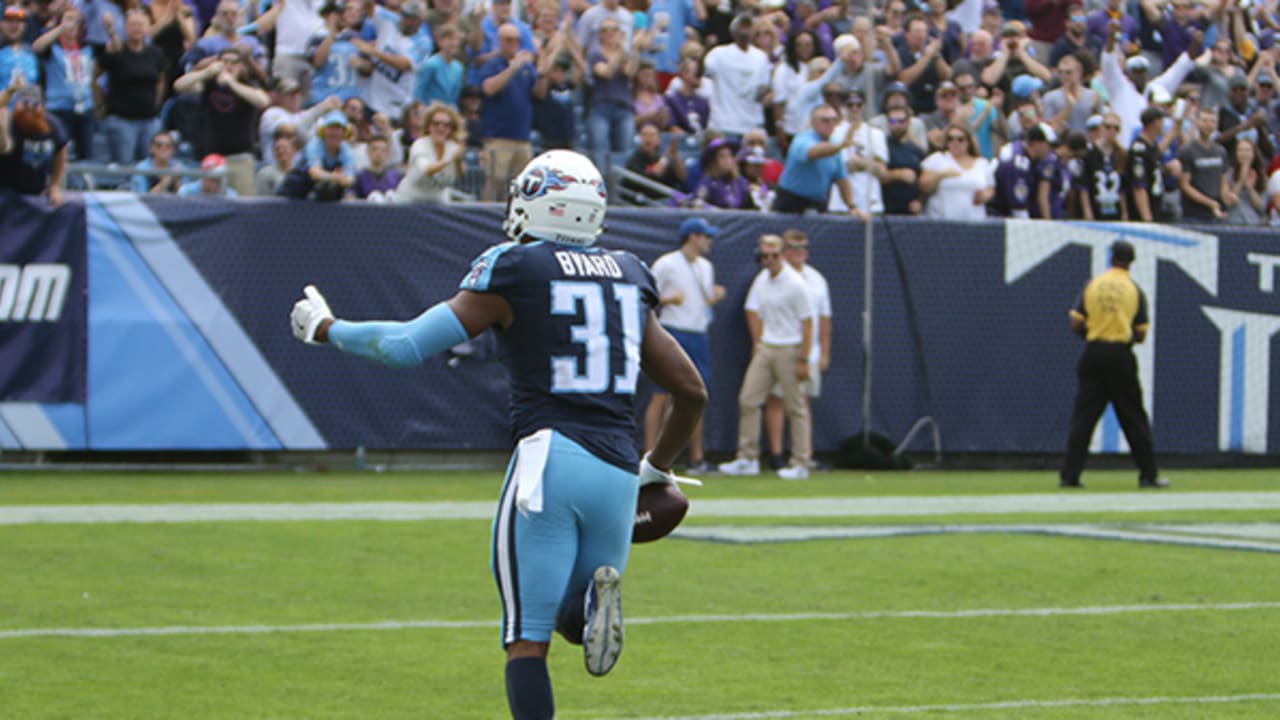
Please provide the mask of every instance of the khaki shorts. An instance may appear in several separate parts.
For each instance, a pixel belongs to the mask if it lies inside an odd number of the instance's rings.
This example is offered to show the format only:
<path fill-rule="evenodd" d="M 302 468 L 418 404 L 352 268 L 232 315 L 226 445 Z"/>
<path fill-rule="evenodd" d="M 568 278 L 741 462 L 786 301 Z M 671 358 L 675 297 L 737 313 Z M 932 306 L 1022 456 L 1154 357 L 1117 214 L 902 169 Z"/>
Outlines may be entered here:
<path fill-rule="evenodd" d="M 483 144 L 484 160 L 488 182 L 492 183 L 491 187 L 496 191 L 498 200 L 505 199 L 507 188 L 511 179 L 522 170 L 531 158 L 531 144 L 526 141 L 499 139 L 486 139 Z"/>
<path fill-rule="evenodd" d="M 805 395 L 811 398 L 816 398 L 820 396 L 822 381 L 822 377 L 820 372 L 814 372 L 811 368 L 811 373 L 810 378 L 800 384 L 801 390 Z M 783 398 L 782 388 L 780 384 L 775 384 L 771 391 L 771 396 L 778 398 Z"/>

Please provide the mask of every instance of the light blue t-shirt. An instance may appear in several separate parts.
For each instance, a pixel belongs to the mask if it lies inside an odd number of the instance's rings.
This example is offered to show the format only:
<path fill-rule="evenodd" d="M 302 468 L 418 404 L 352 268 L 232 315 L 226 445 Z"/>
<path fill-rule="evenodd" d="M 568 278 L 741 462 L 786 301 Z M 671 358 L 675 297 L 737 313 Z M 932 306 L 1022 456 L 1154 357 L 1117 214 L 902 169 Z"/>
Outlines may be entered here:
<path fill-rule="evenodd" d="M 686 27 L 699 27 L 696 17 L 692 0 L 652 0 L 647 14 L 648 28 L 654 31 L 653 43 L 650 49 L 650 55 L 658 72 L 677 73 L 680 56 L 680 48 L 684 41 Z M 660 33 L 656 30 L 663 22 L 667 23 L 665 30 Z"/>
<path fill-rule="evenodd" d="M 439 101 L 452 106 L 456 106 L 461 92 L 465 70 L 463 63 L 458 60 L 448 61 L 438 52 L 424 63 L 418 73 L 413 94 L 414 98 L 428 104 L 434 101 Z"/>
<path fill-rule="evenodd" d="M 5 86 L 10 84 L 15 74 L 21 74 L 27 85 L 39 85 L 39 66 L 37 58 L 27 45 L 23 44 L 17 45 L 10 45 L 0 48 L 0 82 Z"/>
<path fill-rule="evenodd" d="M 306 167 L 309 168 L 318 166 L 325 171 L 331 171 L 341 166 L 347 174 L 354 175 L 356 171 L 356 161 L 355 154 L 351 146 L 346 141 L 340 144 L 337 154 L 330 154 L 326 151 L 323 140 L 317 137 L 311 139 L 307 144 L 304 154 Z"/>
<path fill-rule="evenodd" d="M 332 42 L 326 62 L 316 70 L 312 81 L 309 105 L 317 104 L 330 96 L 336 96 L 344 102 L 351 97 L 360 95 L 358 84 L 359 74 L 350 64 L 350 60 L 360 53 L 350 41 L 356 34 L 348 30 L 340 33 Z M 308 42 L 307 58 L 313 58 L 319 46 L 328 34 L 326 31 L 315 35 Z"/>
<path fill-rule="evenodd" d="M 825 205 L 832 183 L 847 176 L 847 170 L 840 153 L 815 160 L 806 159 L 807 152 L 812 146 L 825 141 L 812 129 L 807 129 L 794 137 L 788 151 L 783 171 L 779 180 L 779 187 L 787 191 Z"/>
<path fill-rule="evenodd" d="M 155 179 L 152 175 L 141 174 L 132 176 L 130 183 L 130 188 L 131 192 L 139 194 L 144 194 L 148 193 Z M 148 157 L 137 163 L 134 167 L 139 170 L 148 170 L 154 167 L 152 160 Z M 174 170 L 180 170 L 185 169 L 183 164 L 175 159 L 170 161 L 169 169 Z M 198 181 L 197 184 L 197 195 L 198 193 Z M 182 185 L 179 189 L 181 192 Z"/>
<path fill-rule="evenodd" d="M 94 108 L 92 88 L 94 59 L 92 48 L 87 45 L 70 51 L 64 48 L 60 42 L 55 42 L 43 59 L 46 80 L 45 101 L 46 107 L 51 110 L 76 112 L 82 114 L 90 111 Z"/>

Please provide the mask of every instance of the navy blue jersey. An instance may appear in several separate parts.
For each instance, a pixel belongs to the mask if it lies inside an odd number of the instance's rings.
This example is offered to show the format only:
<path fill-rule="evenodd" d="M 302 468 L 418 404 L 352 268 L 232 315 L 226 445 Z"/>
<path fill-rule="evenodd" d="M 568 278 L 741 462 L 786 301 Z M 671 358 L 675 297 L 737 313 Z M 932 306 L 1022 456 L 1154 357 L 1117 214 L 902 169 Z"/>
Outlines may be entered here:
<path fill-rule="evenodd" d="M 1036 201 L 1038 162 L 1028 155 L 1021 141 L 1017 141 L 1001 148 L 998 158 L 999 163 L 995 172 L 995 193 L 990 204 L 991 209 L 996 216 L 1028 218 L 1030 208 Z"/>
<path fill-rule="evenodd" d="M 509 242 L 492 247 L 476 258 L 460 289 L 501 294 L 515 311 L 511 328 L 497 332 L 501 356 L 511 375 L 510 410 L 513 434 L 518 439 L 547 426 L 561 432 L 609 463 L 634 472 L 639 460 L 635 444 L 635 393 L 640 372 L 640 350 L 647 318 L 659 301 L 654 281 L 646 265 L 631 253 L 594 247 L 584 248 L 539 241 L 524 244 Z"/>

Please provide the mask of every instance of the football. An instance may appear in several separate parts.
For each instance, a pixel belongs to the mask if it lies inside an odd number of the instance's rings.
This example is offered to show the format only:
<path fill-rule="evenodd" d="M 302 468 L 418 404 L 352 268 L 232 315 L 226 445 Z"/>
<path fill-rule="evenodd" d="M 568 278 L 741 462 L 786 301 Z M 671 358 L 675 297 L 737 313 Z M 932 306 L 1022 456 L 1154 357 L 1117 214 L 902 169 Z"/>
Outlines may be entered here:
<path fill-rule="evenodd" d="M 633 530 L 633 543 L 653 542 L 670 534 L 680 523 L 687 512 L 689 505 L 688 499 L 674 483 L 657 482 L 642 486 L 639 491 Z"/>

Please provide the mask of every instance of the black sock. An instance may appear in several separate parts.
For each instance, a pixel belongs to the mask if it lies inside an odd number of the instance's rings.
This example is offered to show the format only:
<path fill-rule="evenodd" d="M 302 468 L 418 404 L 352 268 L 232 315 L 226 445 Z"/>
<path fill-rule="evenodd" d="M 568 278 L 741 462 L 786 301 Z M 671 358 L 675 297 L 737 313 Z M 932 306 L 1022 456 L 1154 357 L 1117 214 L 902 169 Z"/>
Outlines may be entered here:
<path fill-rule="evenodd" d="M 554 703 L 550 680 L 545 659 L 536 657 L 525 657 L 509 660 L 505 670 L 508 702 L 514 720 L 551 720 L 554 715 Z"/>

